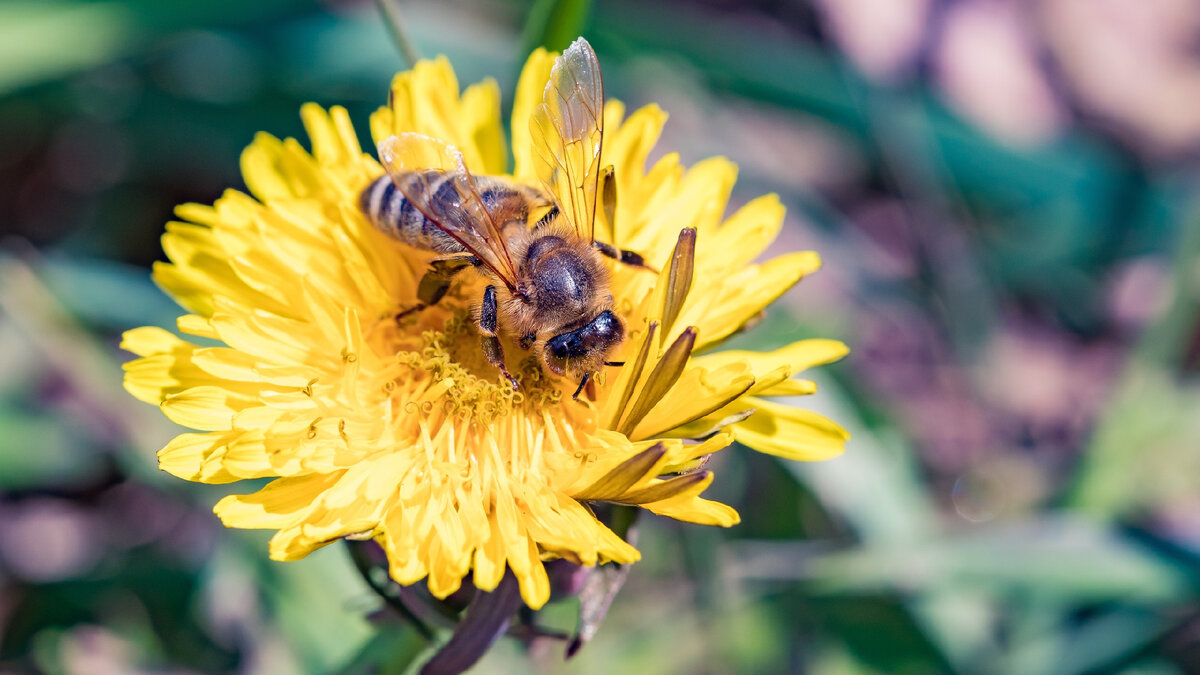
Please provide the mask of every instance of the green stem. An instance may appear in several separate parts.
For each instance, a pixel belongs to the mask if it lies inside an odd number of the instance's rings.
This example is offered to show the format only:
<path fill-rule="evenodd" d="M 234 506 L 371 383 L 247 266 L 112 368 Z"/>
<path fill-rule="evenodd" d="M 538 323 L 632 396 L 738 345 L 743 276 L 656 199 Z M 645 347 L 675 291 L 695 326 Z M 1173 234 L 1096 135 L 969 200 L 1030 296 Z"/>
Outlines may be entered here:
<path fill-rule="evenodd" d="M 399 0 L 377 0 L 378 6 L 394 42 L 401 53 L 402 58 L 406 61 L 406 68 L 412 68 L 420 58 L 419 53 L 407 36 L 402 18 L 402 14 L 399 5 Z"/>
<path fill-rule="evenodd" d="M 392 586 L 393 582 L 389 578 L 387 582 L 380 584 L 372 574 L 373 570 L 381 569 L 373 564 L 368 551 L 370 543 L 366 542 L 346 540 L 347 547 L 355 567 L 370 588 L 388 604 L 408 620 L 423 638 L 432 643 L 436 641 L 436 636 L 433 630 L 410 609 Z"/>

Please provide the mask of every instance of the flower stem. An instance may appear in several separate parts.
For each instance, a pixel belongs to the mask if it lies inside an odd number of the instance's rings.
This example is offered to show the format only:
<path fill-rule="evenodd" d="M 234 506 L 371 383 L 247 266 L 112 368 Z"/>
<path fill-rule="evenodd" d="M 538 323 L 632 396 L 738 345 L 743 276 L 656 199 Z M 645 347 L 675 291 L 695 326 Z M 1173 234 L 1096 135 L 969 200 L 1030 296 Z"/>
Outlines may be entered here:
<path fill-rule="evenodd" d="M 412 68 L 420 58 L 419 53 L 407 36 L 402 18 L 398 0 L 377 0 L 377 4 L 384 19 L 392 38 L 406 63 L 405 68 Z"/>
<path fill-rule="evenodd" d="M 437 638 L 433 630 L 410 609 L 404 602 L 398 591 L 397 585 L 389 578 L 381 583 L 374 572 L 384 569 L 376 565 L 371 558 L 371 546 L 375 543 L 366 541 L 345 540 L 355 567 L 370 588 L 384 600 L 387 604 L 398 612 L 410 622 L 421 636 L 429 642 L 435 642 Z"/>

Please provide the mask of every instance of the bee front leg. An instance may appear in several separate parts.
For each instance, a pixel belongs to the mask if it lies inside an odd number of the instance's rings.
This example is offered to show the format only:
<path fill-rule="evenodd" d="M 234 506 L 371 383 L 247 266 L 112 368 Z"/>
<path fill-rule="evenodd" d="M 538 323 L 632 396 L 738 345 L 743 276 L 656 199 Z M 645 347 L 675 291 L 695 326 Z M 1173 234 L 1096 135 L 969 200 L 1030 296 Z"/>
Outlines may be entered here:
<path fill-rule="evenodd" d="M 511 384 L 514 390 L 519 388 L 517 380 L 510 374 L 505 365 L 503 351 L 497 332 L 498 325 L 496 291 L 494 285 L 489 285 L 485 290 L 480 310 L 479 328 L 482 336 L 481 340 L 482 350 L 489 363 L 498 368 Z"/>
<path fill-rule="evenodd" d="M 555 221 L 561 213 L 556 203 L 551 202 L 549 210 L 543 215 L 539 219 L 532 228 L 532 232 L 536 232 L 547 225 Z"/>
<path fill-rule="evenodd" d="M 592 242 L 596 249 L 605 256 L 612 258 L 626 265 L 651 271 L 656 271 L 646 265 L 642 256 L 635 252 L 622 249 L 618 249 L 610 244 L 599 241 Z"/>
<path fill-rule="evenodd" d="M 454 276 L 461 270 L 476 264 L 474 256 L 465 256 L 460 255 L 436 259 L 430 262 L 430 266 L 420 280 L 417 293 L 418 299 L 418 304 L 396 314 L 395 320 L 399 321 L 407 315 L 437 304 L 447 293 L 452 283 Z"/>
<path fill-rule="evenodd" d="M 588 383 L 591 377 L 591 373 L 585 372 L 582 377 L 581 381 L 572 396 L 572 400 L 578 400 L 579 394 L 583 391 L 585 387 Z"/>

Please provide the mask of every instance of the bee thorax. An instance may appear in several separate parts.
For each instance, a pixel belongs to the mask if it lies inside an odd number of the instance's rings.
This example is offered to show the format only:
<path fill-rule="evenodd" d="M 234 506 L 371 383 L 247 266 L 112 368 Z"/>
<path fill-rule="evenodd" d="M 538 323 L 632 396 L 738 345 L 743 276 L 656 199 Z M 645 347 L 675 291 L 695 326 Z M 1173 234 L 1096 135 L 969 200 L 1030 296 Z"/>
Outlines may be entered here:
<path fill-rule="evenodd" d="M 539 311 L 563 314 L 583 311 L 593 294 L 595 283 L 592 272 L 584 260 L 574 251 L 565 247 L 555 249 L 542 254 L 532 265 L 532 274 L 536 287 L 535 301 Z"/>

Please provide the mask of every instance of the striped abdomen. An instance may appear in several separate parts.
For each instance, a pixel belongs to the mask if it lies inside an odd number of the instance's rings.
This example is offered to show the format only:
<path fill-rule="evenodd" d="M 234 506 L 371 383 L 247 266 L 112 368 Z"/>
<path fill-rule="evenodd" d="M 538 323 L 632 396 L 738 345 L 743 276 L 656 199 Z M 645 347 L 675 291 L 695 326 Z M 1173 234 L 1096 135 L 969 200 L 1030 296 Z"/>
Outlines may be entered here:
<path fill-rule="evenodd" d="M 415 247 L 444 254 L 464 252 L 464 248 L 429 219 L 406 197 L 390 175 L 384 175 L 369 185 L 360 195 L 360 207 L 375 226 L 390 236 Z M 525 190 L 503 179 L 483 176 L 475 178 L 475 185 L 487 209 L 500 228 L 516 220 L 523 229 L 529 213 L 529 196 Z M 432 194 L 429 201 L 436 203 L 440 200 L 454 200 L 456 196 L 451 178 L 446 174 L 439 172 L 420 173 L 414 172 L 397 178 L 405 184 L 405 191 L 416 194 Z"/>

